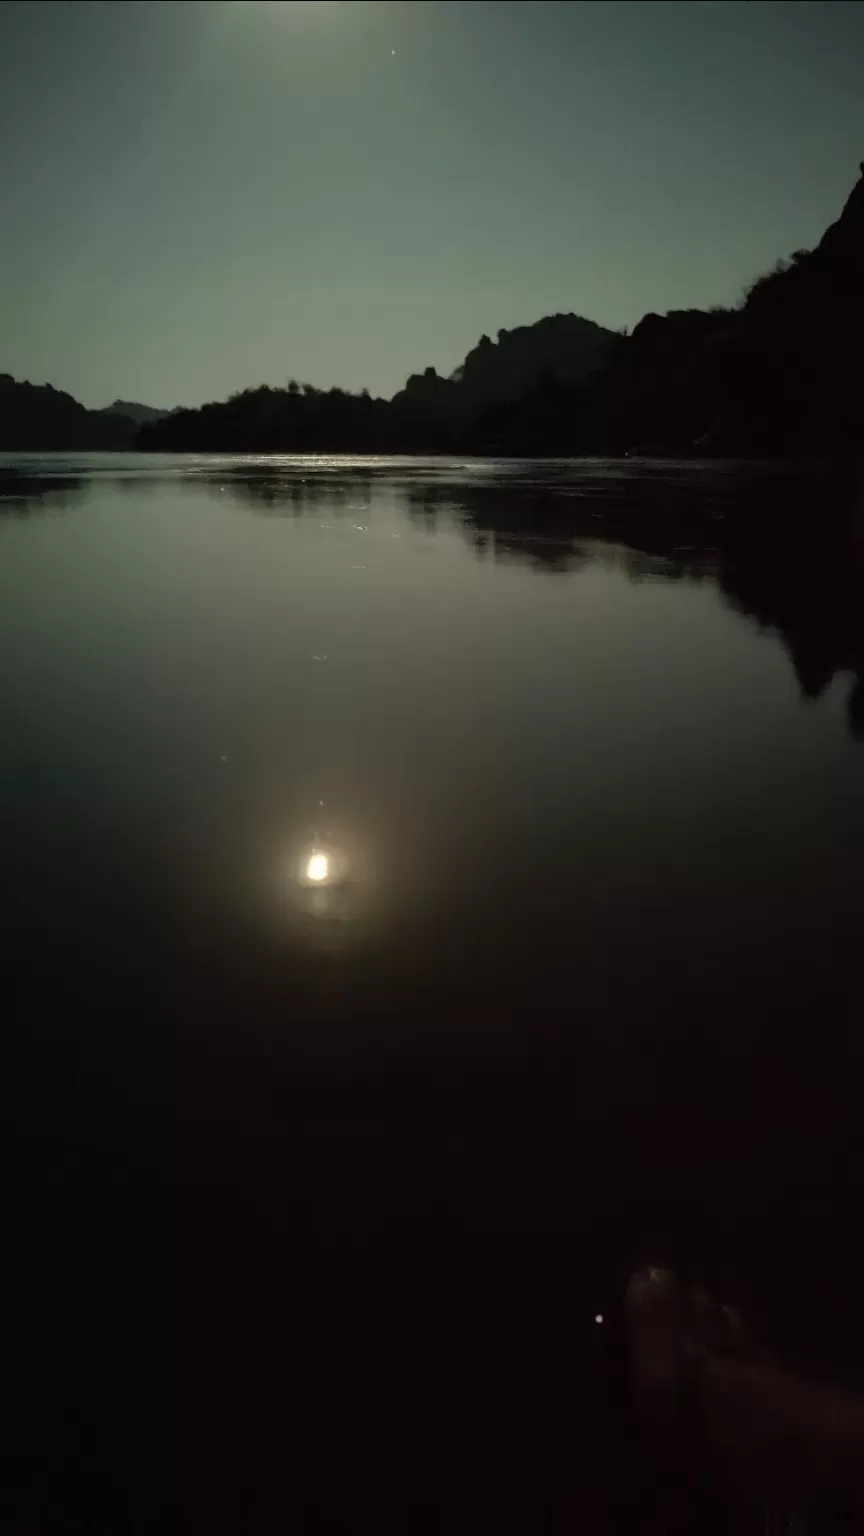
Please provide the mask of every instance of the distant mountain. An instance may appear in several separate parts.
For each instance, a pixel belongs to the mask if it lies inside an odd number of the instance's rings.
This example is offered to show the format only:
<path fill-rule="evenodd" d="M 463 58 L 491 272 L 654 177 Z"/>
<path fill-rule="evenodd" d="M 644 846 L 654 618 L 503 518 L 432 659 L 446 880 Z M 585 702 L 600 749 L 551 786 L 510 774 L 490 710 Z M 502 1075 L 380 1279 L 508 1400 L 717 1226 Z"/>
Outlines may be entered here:
<path fill-rule="evenodd" d="M 580 385 L 595 371 L 609 365 L 623 338 L 577 315 L 565 314 L 544 318 L 533 325 L 498 332 L 497 343 L 484 335 L 448 379 L 431 367 L 412 377 L 390 402 L 336 389 L 325 391 L 292 382 L 286 390 L 263 386 L 233 395 L 225 402 L 212 402 L 195 411 L 182 411 L 142 425 L 138 445 L 144 448 L 244 451 L 434 451 L 471 450 L 473 423 L 482 409 L 497 403 L 519 400 L 527 389 L 550 381 L 561 388 Z"/>
<path fill-rule="evenodd" d="M 141 424 L 137 441 L 140 448 L 170 451 L 285 452 L 382 452 L 392 448 L 397 440 L 406 450 L 412 445 L 399 438 L 398 425 L 386 400 L 371 398 L 367 391 L 355 395 L 339 389 L 322 390 L 293 382 L 284 390 L 265 385 L 239 392 L 221 402 L 210 402 L 195 410 L 178 410 L 157 421 Z"/>
<path fill-rule="evenodd" d="M 864 401 L 859 377 L 864 351 L 864 163 L 861 175 L 838 220 L 829 227 L 813 251 L 799 250 L 751 285 L 738 307 L 647 314 L 613 353 L 610 365 L 579 386 L 532 388 L 522 399 L 489 408 L 474 422 L 473 441 L 479 451 L 546 454 L 849 455 L 864 451 Z"/>
<path fill-rule="evenodd" d="M 102 409 L 101 414 L 107 414 L 125 416 L 137 424 L 161 419 L 170 414 L 170 410 L 149 406 L 145 404 L 117 399 L 110 405 Z"/>
<path fill-rule="evenodd" d="M 50 384 L 38 385 L 16 380 L 10 374 L 0 374 L 0 450 L 19 451 L 125 449 L 134 446 L 136 424 L 124 415 L 88 410 L 70 395 L 56 389 Z"/>
<path fill-rule="evenodd" d="M 531 325 L 499 330 L 495 344 L 484 334 L 452 377 L 465 399 L 477 405 L 518 398 L 544 378 L 566 385 L 579 384 L 610 362 L 620 344 L 620 336 L 591 321 L 570 312 L 544 317 Z"/>
<path fill-rule="evenodd" d="M 516 455 L 644 454 L 743 455 L 849 455 L 864 449 L 864 406 L 859 378 L 864 346 L 864 167 L 844 210 L 811 252 L 800 250 L 755 282 L 735 308 L 692 309 L 645 315 L 629 336 L 613 333 L 575 314 L 556 315 L 479 342 L 448 378 L 431 367 L 412 375 L 390 402 L 294 385 L 285 390 L 260 389 L 141 426 L 140 447 L 217 450 L 316 450 L 500 453 Z"/>
<path fill-rule="evenodd" d="M 573 313 L 548 316 L 528 326 L 498 330 L 496 343 L 484 334 L 459 367 L 445 380 L 431 367 L 408 378 L 405 388 L 393 397 L 393 410 L 413 421 L 427 417 L 449 431 L 484 408 L 518 400 L 543 381 L 570 387 L 579 385 L 597 371 L 609 365 L 621 343 L 621 336 Z"/>
<path fill-rule="evenodd" d="M 0 448 L 139 447 L 143 449 L 218 451 L 438 452 L 526 454 L 850 455 L 864 452 L 864 411 L 859 373 L 864 350 L 864 163 L 861 176 L 837 219 L 812 251 L 800 250 L 755 281 L 736 307 L 646 314 L 627 337 L 574 314 L 559 314 L 480 340 L 448 378 L 431 367 L 414 374 L 392 400 L 292 383 L 282 390 L 263 385 L 196 408 L 167 411 L 119 400 L 101 412 L 88 412 L 67 394 L 0 376 Z"/>

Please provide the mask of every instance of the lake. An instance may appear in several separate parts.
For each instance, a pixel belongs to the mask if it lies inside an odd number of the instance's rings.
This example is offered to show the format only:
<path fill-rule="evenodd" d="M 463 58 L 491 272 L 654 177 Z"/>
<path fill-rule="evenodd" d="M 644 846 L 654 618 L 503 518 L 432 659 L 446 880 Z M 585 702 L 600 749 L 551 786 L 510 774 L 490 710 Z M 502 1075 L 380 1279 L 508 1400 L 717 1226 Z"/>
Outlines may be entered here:
<path fill-rule="evenodd" d="M 449 1365 L 568 1372 L 595 1349 L 595 1313 L 613 1315 L 622 1275 L 641 1253 L 661 1251 L 728 1276 L 776 1328 L 825 1360 L 864 1360 L 855 1264 L 861 1162 L 861 926 L 864 901 L 864 558 L 850 489 L 816 467 L 255 457 L 5 456 L 0 463 L 0 682 L 11 1152 L 6 1171 L 22 1372 L 15 1433 L 54 1448 L 73 1492 L 106 1432 L 114 1468 L 141 1454 L 141 1415 L 157 1438 L 230 1380 L 235 1410 L 251 1379 L 338 1368 L 434 1371 Z"/>

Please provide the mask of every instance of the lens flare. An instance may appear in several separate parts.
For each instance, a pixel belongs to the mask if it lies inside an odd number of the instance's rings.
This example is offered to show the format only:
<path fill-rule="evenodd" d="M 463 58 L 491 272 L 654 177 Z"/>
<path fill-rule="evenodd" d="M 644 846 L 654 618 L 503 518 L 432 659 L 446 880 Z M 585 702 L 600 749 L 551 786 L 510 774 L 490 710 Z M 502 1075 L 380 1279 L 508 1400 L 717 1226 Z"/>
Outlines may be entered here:
<path fill-rule="evenodd" d="M 320 883 L 326 881 L 329 873 L 329 861 L 327 855 L 319 852 L 311 855 L 308 860 L 306 867 L 306 876 L 311 882 Z"/>

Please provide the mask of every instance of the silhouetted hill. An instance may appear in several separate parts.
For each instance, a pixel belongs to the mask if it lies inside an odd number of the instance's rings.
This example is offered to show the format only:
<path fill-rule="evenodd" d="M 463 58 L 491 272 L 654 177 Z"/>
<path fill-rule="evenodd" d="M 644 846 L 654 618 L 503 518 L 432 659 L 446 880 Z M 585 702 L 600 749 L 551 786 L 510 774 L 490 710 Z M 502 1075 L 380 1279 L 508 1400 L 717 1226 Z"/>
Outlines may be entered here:
<path fill-rule="evenodd" d="M 864 350 L 864 178 L 862 174 L 841 215 L 811 252 L 799 250 L 752 285 L 739 309 L 651 316 L 639 323 L 617 368 L 605 379 L 598 396 L 598 430 L 616 447 L 669 451 L 803 453 L 858 451 L 862 441 L 861 357 Z"/>
<path fill-rule="evenodd" d="M 560 314 L 480 340 L 447 379 L 430 367 L 412 376 L 391 401 L 292 383 L 282 390 L 263 385 L 193 409 L 162 410 L 123 400 L 92 413 L 67 394 L 0 375 L 0 449 L 129 448 L 213 451 L 455 452 L 539 455 L 620 454 L 725 455 L 858 453 L 862 442 L 861 359 L 864 354 L 864 173 L 837 218 L 812 251 L 800 250 L 753 283 L 738 307 L 647 314 L 626 338 L 574 314 Z"/>
<path fill-rule="evenodd" d="M 117 399 L 110 405 L 102 409 L 101 414 L 108 414 L 124 416 L 130 419 L 138 425 L 148 421 L 158 420 L 170 414 L 167 409 L 155 408 L 144 404 Z"/>
<path fill-rule="evenodd" d="M 138 446 L 173 451 L 238 451 L 249 452 L 282 451 L 382 452 L 393 446 L 393 426 L 387 401 L 371 398 L 367 391 L 354 395 L 338 389 L 325 391 L 293 382 L 284 390 L 265 385 L 233 394 L 226 402 L 209 402 L 197 410 L 180 410 L 140 428 Z"/>
<path fill-rule="evenodd" d="M 128 417 L 99 411 L 89 411 L 71 396 L 49 385 L 38 385 L 16 380 L 9 374 L 0 374 L 0 450 L 36 450 L 125 449 L 134 446 L 136 426 Z"/>
<path fill-rule="evenodd" d="M 392 406 L 399 415 L 415 421 L 430 417 L 451 431 L 481 410 L 505 402 L 517 401 L 542 382 L 573 387 L 610 363 L 622 341 L 617 334 L 575 314 L 558 314 L 510 331 L 498 330 L 496 343 L 484 334 L 459 367 L 445 380 L 431 366 L 422 373 L 410 376 L 404 389 L 393 397 Z"/>
<path fill-rule="evenodd" d="M 799 251 L 751 287 L 743 312 L 742 370 L 738 380 L 743 389 L 740 417 L 758 421 L 772 447 L 791 450 L 803 441 L 829 449 L 862 443 L 861 359 L 864 346 L 864 167 L 839 219 L 831 225 L 812 252 Z"/>
<path fill-rule="evenodd" d="M 603 369 L 582 386 L 535 387 L 519 401 L 484 412 L 475 424 L 474 441 L 481 450 L 520 453 L 688 454 L 715 455 L 856 453 L 862 444 L 862 407 L 859 368 L 864 349 L 864 174 L 841 212 L 812 252 L 800 250 L 757 280 L 736 309 L 685 310 L 645 316 Z"/>
<path fill-rule="evenodd" d="M 285 390 L 265 386 L 241 392 L 222 403 L 212 402 L 195 411 L 183 411 L 144 426 L 138 440 L 142 448 L 255 451 L 448 451 L 473 448 L 477 418 L 485 406 L 518 401 L 528 387 L 573 387 L 610 362 L 623 340 L 616 334 L 573 314 L 548 317 L 531 326 L 499 331 L 497 344 L 484 335 L 449 378 L 442 378 L 433 367 L 412 376 L 390 402 L 370 397 L 367 390 L 356 396 L 337 389 L 325 391 L 292 383 Z"/>
<path fill-rule="evenodd" d="M 543 380 L 553 380 L 560 385 L 577 385 L 610 363 L 620 347 L 621 337 L 591 321 L 571 313 L 545 317 L 532 325 L 497 331 L 497 345 L 484 335 L 453 376 L 465 398 L 475 404 L 482 405 L 519 398 Z"/>
<path fill-rule="evenodd" d="M 799 251 L 755 282 L 737 307 L 647 314 L 626 338 L 575 315 L 558 315 L 480 340 L 448 379 L 431 367 L 411 376 L 391 402 L 292 385 L 286 390 L 258 389 L 142 426 L 140 447 L 233 450 L 429 451 L 525 454 L 845 454 L 859 452 L 863 436 L 859 364 L 864 351 L 864 174 L 839 217 L 812 252 Z"/>

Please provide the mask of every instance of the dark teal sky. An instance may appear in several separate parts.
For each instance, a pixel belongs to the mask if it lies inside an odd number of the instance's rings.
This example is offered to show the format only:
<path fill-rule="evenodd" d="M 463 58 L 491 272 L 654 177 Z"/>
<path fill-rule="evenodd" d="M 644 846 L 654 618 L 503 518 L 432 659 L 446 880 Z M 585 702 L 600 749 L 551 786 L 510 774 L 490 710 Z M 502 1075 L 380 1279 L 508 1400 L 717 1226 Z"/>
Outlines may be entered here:
<path fill-rule="evenodd" d="M 421 0 L 154 0 L 150 3 L 63 2 L 0 5 L 0 370 L 66 388 L 92 406 L 122 396 L 167 406 L 221 396 L 240 386 L 291 377 L 390 394 L 414 369 L 454 367 L 480 334 L 570 309 L 612 326 L 633 325 L 646 310 L 734 301 L 744 284 L 792 248 L 813 243 L 841 208 L 864 154 L 864 5 L 821 3 L 612 3 L 425 3 Z"/>

